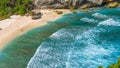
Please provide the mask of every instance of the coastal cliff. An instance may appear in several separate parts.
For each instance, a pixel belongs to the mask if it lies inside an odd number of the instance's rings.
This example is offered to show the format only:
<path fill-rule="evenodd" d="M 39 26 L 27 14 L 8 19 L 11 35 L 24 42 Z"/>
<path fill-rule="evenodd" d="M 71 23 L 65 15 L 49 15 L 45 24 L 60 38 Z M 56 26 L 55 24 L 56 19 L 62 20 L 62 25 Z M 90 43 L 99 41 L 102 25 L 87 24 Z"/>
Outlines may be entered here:
<path fill-rule="evenodd" d="M 104 6 L 112 8 L 113 7 L 120 6 L 120 1 L 118 0 L 24 0 L 26 1 L 22 0 L 0 0 L 0 20 L 10 17 L 10 16 L 15 14 L 16 16 L 16 14 L 19 15 L 25 15 L 27 13 L 28 13 L 27 15 L 31 15 L 31 10 L 36 9 L 73 9 L 71 10 L 78 9 L 87 9 L 93 7 L 97 7 Z"/>
<path fill-rule="evenodd" d="M 59 9 L 64 8 L 62 9 L 73 7 L 77 9 L 78 8 L 85 4 L 87 4 L 88 8 L 91 7 L 105 6 L 112 2 L 116 2 L 119 3 L 119 0 L 32 0 L 33 4 L 38 8 L 42 8 L 40 9 L 47 8 L 53 8 L 51 9 L 55 8 L 53 9 Z M 114 6 L 118 5 L 116 4 L 114 5 L 112 6 Z"/>
<path fill-rule="evenodd" d="M 116 63 L 114 62 L 117 58 L 117 56 L 120 56 L 120 48 L 119 44 L 120 40 L 119 36 L 120 34 L 119 22 L 118 22 L 120 18 L 120 8 L 112 8 L 119 6 L 120 1 L 116 0 L 0 0 L 0 20 L 5 19 L 0 22 L 0 47 L 3 48 L 4 46 L 4 51 L 0 52 L 1 61 L 0 62 L 0 68 L 26 68 L 27 65 L 32 56 L 35 54 L 36 49 L 40 46 L 43 48 L 40 49 L 42 54 L 38 54 L 37 58 L 41 59 L 42 61 L 37 60 L 35 61 L 42 62 L 44 62 L 39 64 L 37 63 L 28 64 L 31 66 L 35 66 L 40 65 L 45 63 L 45 66 L 49 66 L 47 67 L 50 68 L 49 64 L 52 65 L 52 61 L 56 64 L 61 64 L 61 60 L 62 61 L 64 66 L 66 62 L 66 66 L 70 67 L 71 64 L 72 68 L 78 68 L 82 65 L 79 63 L 81 63 L 86 66 L 91 66 L 97 64 L 96 67 L 101 68 L 108 65 L 108 63 L 115 63 L 110 65 L 109 66 L 108 68 L 119 68 L 120 66 L 120 58 Z M 84 9 L 88 11 L 89 8 L 94 7 L 100 7 L 103 6 L 110 7 L 110 9 L 106 8 L 99 8 L 98 11 L 91 11 L 87 12 L 85 11 L 83 12 L 75 11 L 76 13 L 72 12 L 64 15 L 62 15 L 58 19 L 58 14 L 65 13 L 71 9 Z M 39 12 L 32 17 L 34 17 L 41 18 L 36 20 L 32 20 L 30 14 L 37 12 L 36 8 Z M 8 42 L 11 44 L 3 45 L 12 39 L 16 37 L 17 35 L 17 39 L 15 39 L 11 42 Z M 45 41 L 44 48 L 40 44 L 44 43 L 43 41 Z M 34 28 L 36 29 L 32 29 L 29 33 L 28 30 Z M 39 29 L 34 27 L 39 27 L 37 26 L 41 26 Z M 37 68 L 35 67 L 29 67 L 32 68 Z M 24 16 L 19 16 L 21 15 L 26 15 Z M 54 48 L 55 49 L 50 49 L 50 48 Z M 100 64 L 103 62 L 103 65 Z M 95 30 L 94 28 L 93 26 L 95 26 Z M 49 46 L 45 45 L 49 44 Z M 77 67 L 73 67 L 75 66 L 79 66 Z M 87 68 L 87 67 L 83 67 L 83 68 Z M 48 10 L 43 10 L 46 9 Z M 105 60 L 100 60 L 103 59 Z M 41 68 L 43 67 L 38 67 Z"/>

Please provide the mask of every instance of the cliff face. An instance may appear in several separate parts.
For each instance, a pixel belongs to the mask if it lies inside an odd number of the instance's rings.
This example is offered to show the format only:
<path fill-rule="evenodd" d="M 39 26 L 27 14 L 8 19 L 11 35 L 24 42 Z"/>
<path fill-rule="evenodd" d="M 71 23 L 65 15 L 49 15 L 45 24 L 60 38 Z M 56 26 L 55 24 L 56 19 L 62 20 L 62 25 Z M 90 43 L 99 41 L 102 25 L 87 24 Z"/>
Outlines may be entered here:
<path fill-rule="evenodd" d="M 89 3 L 90 6 L 99 6 L 104 4 L 105 2 L 105 4 L 110 2 L 113 1 L 120 1 L 118 0 L 32 0 L 34 4 L 35 4 L 37 8 L 68 8 L 69 6 L 78 7 L 86 3 Z"/>
<path fill-rule="evenodd" d="M 101 5 L 103 2 L 103 0 L 87 0 L 89 1 L 96 4 Z"/>
<path fill-rule="evenodd" d="M 69 5 L 74 6 L 78 6 L 82 4 L 83 3 L 90 2 L 95 4 L 100 5 L 102 4 L 103 0 L 33 0 L 33 2 L 36 6 L 40 8 L 41 7 L 46 7 L 59 8 L 64 8 Z"/>

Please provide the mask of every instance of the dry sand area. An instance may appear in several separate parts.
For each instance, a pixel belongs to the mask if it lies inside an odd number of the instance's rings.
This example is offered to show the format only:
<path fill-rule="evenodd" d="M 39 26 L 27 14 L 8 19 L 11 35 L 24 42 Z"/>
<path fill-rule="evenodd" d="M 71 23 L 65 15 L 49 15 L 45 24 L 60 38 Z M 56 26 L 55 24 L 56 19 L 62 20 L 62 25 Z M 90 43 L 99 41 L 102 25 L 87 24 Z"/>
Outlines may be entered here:
<path fill-rule="evenodd" d="M 53 19 L 57 18 L 59 15 L 57 15 L 54 11 L 56 10 L 40 10 L 43 15 L 42 16 L 40 19 L 34 20 L 31 19 L 31 16 L 24 16 L 14 15 L 7 19 L 1 20 L 0 23 L 0 48 L 1 48 L 9 41 L 19 35 L 22 34 L 27 31 L 35 27 L 41 26 L 47 24 L 47 21 Z M 68 11 L 68 10 L 67 10 L 62 9 L 58 11 L 63 11 L 64 13 Z"/>

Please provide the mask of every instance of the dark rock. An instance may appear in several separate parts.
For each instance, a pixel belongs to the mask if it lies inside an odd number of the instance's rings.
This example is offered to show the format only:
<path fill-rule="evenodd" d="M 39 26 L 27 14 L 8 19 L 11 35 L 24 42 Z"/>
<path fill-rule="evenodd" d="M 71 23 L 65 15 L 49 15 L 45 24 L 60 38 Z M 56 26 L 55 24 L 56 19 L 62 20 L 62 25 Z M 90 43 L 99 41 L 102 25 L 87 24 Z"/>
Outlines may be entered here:
<path fill-rule="evenodd" d="M 1 31 L 3 29 L 1 28 L 0 28 Z"/>
<path fill-rule="evenodd" d="M 34 13 L 32 14 L 32 18 L 33 20 L 40 19 L 42 15 L 42 13 L 40 12 L 36 13 Z"/>

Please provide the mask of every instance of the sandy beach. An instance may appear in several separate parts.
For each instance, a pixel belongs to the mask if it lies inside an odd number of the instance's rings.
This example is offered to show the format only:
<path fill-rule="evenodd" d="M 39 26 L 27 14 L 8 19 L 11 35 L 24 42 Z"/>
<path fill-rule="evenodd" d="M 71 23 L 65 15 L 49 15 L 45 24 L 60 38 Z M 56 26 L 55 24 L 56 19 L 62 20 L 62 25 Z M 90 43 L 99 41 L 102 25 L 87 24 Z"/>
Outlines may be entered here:
<path fill-rule="evenodd" d="M 2 48 L 6 43 L 14 38 L 19 35 L 22 34 L 27 31 L 35 27 L 42 26 L 48 23 L 47 22 L 47 21 L 58 17 L 60 15 L 57 15 L 54 11 L 56 10 L 40 10 L 43 15 L 42 14 L 42 18 L 36 20 L 32 20 L 31 17 L 32 16 L 24 16 L 14 15 L 7 19 L 0 21 L 0 28 L 3 30 L 0 30 L 0 48 Z M 58 11 L 63 11 L 64 13 L 68 11 L 68 10 L 61 9 Z"/>

